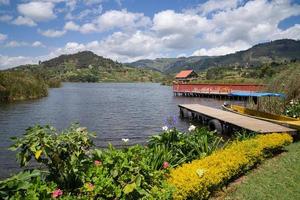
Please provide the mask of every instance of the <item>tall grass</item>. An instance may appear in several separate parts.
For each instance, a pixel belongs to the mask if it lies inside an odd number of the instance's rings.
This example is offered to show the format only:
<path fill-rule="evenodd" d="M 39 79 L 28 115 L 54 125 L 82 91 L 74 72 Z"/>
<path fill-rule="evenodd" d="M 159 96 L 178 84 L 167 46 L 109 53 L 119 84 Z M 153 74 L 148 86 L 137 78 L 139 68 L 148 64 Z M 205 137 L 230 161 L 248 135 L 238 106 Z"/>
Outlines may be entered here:
<path fill-rule="evenodd" d="M 0 102 L 7 102 L 12 101 L 29 99 L 33 99 L 46 96 L 48 95 L 48 87 L 44 80 L 43 80 L 28 73 L 22 72 L 10 72 L 6 71 L 4 72 L 0 72 Z"/>
<path fill-rule="evenodd" d="M 283 113 L 286 106 L 291 100 L 300 100 L 300 63 L 294 63 L 291 65 L 285 70 L 280 73 L 276 74 L 272 79 L 270 79 L 266 90 L 270 92 L 277 92 L 282 93 L 286 95 L 286 97 L 284 100 L 279 98 L 265 98 L 261 99 L 260 104 L 261 111 L 262 110 L 268 112 L 279 114 Z"/>

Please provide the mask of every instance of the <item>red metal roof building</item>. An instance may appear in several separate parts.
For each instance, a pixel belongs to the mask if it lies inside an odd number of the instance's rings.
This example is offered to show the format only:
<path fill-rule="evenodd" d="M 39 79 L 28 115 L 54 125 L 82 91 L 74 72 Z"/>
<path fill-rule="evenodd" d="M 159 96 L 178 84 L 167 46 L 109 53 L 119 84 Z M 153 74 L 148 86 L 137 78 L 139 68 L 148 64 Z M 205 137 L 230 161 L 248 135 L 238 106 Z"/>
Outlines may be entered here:
<path fill-rule="evenodd" d="M 186 82 L 190 81 L 198 77 L 198 74 L 193 70 L 184 70 L 182 71 L 175 76 L 175 79 L 179 81 Z"/>

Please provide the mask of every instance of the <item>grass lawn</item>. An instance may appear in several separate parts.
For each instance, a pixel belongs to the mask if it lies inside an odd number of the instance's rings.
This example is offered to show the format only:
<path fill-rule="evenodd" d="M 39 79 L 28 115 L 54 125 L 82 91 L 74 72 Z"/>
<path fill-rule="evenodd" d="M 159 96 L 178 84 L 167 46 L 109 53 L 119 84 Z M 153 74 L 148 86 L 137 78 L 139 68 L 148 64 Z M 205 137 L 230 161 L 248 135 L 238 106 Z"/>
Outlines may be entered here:
<path fill-rule="evenodd" d="M 249 172 L 246 176 L 242 177 L 234 183 L 229 185 L 225 190 L 224 193 L 219 193 L 211 199 L 221 199 L 248 200 L 262 200 L 266 199 L 277 200 L 293 200 L 300 199 L 300 142 L 296 142 L 286 147 L 287 152 L 282 153 L 274 158 L 267 160 L 260 165 L 255 169 Z"/>

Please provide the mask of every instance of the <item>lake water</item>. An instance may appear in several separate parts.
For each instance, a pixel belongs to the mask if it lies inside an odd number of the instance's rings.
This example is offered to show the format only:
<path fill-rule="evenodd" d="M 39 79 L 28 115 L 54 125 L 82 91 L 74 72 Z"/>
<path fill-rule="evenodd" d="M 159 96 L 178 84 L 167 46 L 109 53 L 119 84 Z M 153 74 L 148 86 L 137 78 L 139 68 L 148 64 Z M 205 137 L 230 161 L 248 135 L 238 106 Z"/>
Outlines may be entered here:
<path fill-rule="evenodd" d="M 171 87 L 158 84 L 148 83 L 64 83 L 62 88 L 50 89 L 49 96 L 41 99 L 7 104 L 0 104 L 0 178 L 18 170 L 18 166 L 15 160 L 15 152 L 11 152 L 6 149 L 11 145 L 10 137 L 22 135 L 28 127 L 37 124 L 43 125 L 48 124 L 52 125 L 60 130 L 68 127 L 71 123 L 78 122 L 89 130 L 94 132 L 98 135 L 94 140 L 95 144 L 100 147 L 105 147 L 109 142 L 117 146 L 121 144 L 121 138 L 130 138 L 130 144 L 140 143 L 144 143 L 150 135 L 160 132 L 166 118 L 174 115 L 178 117 L 179 113 L 178 104 L 187 103 L 198 103 L 214 107 L 219 107 L 224 102 L 212 99 L 185 97 L 174 97 L 172 91 Z M 189 122 L 178 119 L 177 127 L 184 130 L 189 126 Z"/>

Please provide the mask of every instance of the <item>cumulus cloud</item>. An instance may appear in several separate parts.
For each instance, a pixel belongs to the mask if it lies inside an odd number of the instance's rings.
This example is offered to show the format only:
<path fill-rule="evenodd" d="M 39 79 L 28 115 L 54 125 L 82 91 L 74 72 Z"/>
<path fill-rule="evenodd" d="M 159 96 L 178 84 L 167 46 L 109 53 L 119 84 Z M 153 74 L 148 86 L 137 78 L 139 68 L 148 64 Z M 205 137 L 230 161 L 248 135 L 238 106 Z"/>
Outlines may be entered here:
<path fill-rule="evenodd" d="M 5 69 L 20 65 L 21 64 L 27 63 L 30 64 L 35 63 L 37 62 L 33 59 L 35 58 L 20 56 L 9 56 L 1 55 L 0 53 L 0 69 Z"/>
<path fill-rule="evenodd" d="M 18 12 L 25 16 L 26 17 L 38 22 L 41 21 L 47 21 L 56 18 L 56 16 L 53 11 L 54 7 L 54 4 L 51 2 L 28 2 L 30 3 L 19 4 L 17 7 Z"/>
<path fill-rule="evenodd" d="M 39 29 L 38 32 L 44 36 L 54 38 L 63 36 L 66 32 L 66 30 L 57 30 L 49 29 L 44 31 Z"/>
<path fill-rule="evenodd" d="M 102 32 L 107 31 L 114 30 L 118 30 L 133 31 L 137 29 L 142 29 L 150 26 L 151 24 L 151 20 L 148 16 L 147 18 L 143 13 L 136 13 L 128 12 L 128 11 L 124 9 L 122 10 L 113 10 L 107 11 L 99 16 L 95 17 L 96 19 L 86 23 L 82 25 L 81 26 L 78 30 L 82 33 Z M 86 12 L 95 12 L 90 10 Z"/>
<path fill-rule="evenodd" d="M 151 36 L 144 33 L 140 31 L 136 31 L 135 33 L 130 33 L 116 32 L 109 36 L 103 40 L 99 41 L 93 41 L 88 43 L 82 44 L 84 43 L 70 42 L 63 47 L 57 49 L 50 54 L 52 58 L 53 57 L 63 54 L 68 54 L 75 53 L 79 51 L 90 50 L 101 56 L 108 57 L 114 60 L 125 62 L 130 62 L 134 60 L 145 58 L 153 58 L 164 55 L 159 53 L 162 47 L 161 43 L 157 41 L 157 38 Z"/>
<path fill-rule="evenodd" d="M 147 27 L 151 22 L 150 18 L 143 15 L 145 14 L 141 13 L 136 13 L 128 12 L 128 11 L 124 9 L 122 10 L 114 10 L 108 11 L 99 16 L 96 20 L 96 23 L 99 29 L 103 31 L 112 29 L 117 28 L 129 29 Z"/>
<path fill-rule="evenodd" d="M 239 0 L 229 0 L 223 1 L 215 0 L 211 0 L 199 5 L 197 8 L 192 10 L 193 11 L 200 13 L 201 15 L 205 16 L 210 13 L 220 11 L 228 10 L 236 8 L 238 6 Z"/>
<path fill-rule="evenodd" d="M 80 26 L 74 23 L 73 21 L 70 21 L 66 23 L 64 27 L 65 30 L 78 31 L 80 27 Z"/>
<path fill-rule="evenodd" d="M 36 42 L 33 42 L 31 46 L 34 47 L 45 47 L 45 46 L 42 42 L 38 41 L 34 41 Z"/>
<path fill-rule="evenodd" d="M 18 25 L 23 25 L 31 27 L 38 25 L 30 18 L 21 16 L 19 16 L 14 20 L 12 22 L 13 24 Z"/>
<path fill-rule="evenodd" d="M 236 52 L 237 51 L 245 50 L 251 47 L 252 46 L 247 43 L 242 41 L 235 41 L 237 42 L 229 43 L 230 44 L 220 46 L 207 49 L 203 48 L 200 49 L 192 53 L 194 54 L 191 55 L 196 56 L 215 56 L 224 55 Z"/>

